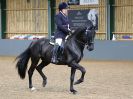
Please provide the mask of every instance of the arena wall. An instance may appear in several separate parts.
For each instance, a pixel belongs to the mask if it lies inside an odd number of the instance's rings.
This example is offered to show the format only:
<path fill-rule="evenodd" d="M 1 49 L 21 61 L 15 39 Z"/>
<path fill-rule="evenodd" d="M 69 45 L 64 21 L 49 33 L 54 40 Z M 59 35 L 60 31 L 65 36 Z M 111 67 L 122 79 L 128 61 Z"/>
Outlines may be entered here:
<path fill-rule="evenodd" d="M 89 52 L 89 51 L 85 49 L 84 52 L 84 59 L 99 60 L 133 60 L 133 42 L 131 41 L 116 41 L 100 40 L 96 40 L 95 43 L 95 50 L 91 52 Z M 32 41 L 30 40 L 13 40 L 5 39 L 1 39 L 0 42 L 0 56 L 16 56 L 18 55 L 26 49 Z"/>

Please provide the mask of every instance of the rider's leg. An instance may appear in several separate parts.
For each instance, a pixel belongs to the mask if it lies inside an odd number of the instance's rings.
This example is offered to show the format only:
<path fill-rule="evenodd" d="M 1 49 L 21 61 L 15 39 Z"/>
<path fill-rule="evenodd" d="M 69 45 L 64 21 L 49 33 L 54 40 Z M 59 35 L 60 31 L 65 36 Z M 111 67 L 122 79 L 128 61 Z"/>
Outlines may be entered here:
<path fill-rule="evenodd" d="M 61 42 L 63 43 L 59 46 L 58 53 L 58 60 L 61 61 L 63 57 L 64 47 L 64 42 Z"/>
<path fill-rule="evenodd" d="M 55 39 L 55 45 L 53 51 L 52 59 L 51 62 L 54 63 L 58 63 L 57 57 L 58 59 L 57 55 L 58 57 L 58 52 L 60 45 L 61 47 L 62 42 L 62 38 L 59 38 Z"/>

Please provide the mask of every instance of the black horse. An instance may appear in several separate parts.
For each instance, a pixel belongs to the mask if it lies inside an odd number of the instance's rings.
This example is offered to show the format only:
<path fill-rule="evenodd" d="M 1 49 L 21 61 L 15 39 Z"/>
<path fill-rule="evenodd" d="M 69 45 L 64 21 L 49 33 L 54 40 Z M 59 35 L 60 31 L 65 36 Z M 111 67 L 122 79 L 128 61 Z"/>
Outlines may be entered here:
<path fill-rule="evenodd" d="M 68 65 L 68 67 L 71 67 L 70 84 L 70 91 L 75 94 L 77 92 L 74 88 L 73 85 L 75 84 L 79 84 L 84 81 L 84 76 L 86 72 L 85 68 L 78 64 L 82 58 L 83 56 L 83 51 L 85 47 L 86 44 L 88 50 L 92 50 L 90 47 L 93 43 L 95 35 L 95 30 L 91 28 L 87 27 L 81 27 L 77 29 L 76 29 L 74 33 L 68 38 L 64 45 L 64 51 L 62 56 L 62 60 L 60 61 L 59 61 L 58 65 Z M 33 41 L 25 51 L 18 56 L 17 57 L 16 59 L 18 60 L 16 66 L 16 67 L 18 71 L 19 76 L 20 74 L 20 78 L 24 79 L 26 74 L 27 66 L 29 60 L 31 57 L 31 65 L 28 71 L 29 79 L 29 88 L 32 90 L 34 88 L 32 84 L 32 76 L 35 69 L 37 70 L 42 77 L 43 79 L 43 87 L 44 85 L 44 88 L 47 83 L 47 78 L 42 71 L 43 68 L 49 64 L 50 64 L 52 56 L 52 54 L 53 44 L 52 46 L 49 42 L 51 41 L 48 39 L 44 38 L 36 41 Z M 79 80 L 77 80 L 74 84 L 74 78 L 76 69 L 80 70 L 82 74 Z M 38 63 L 40 59 L 42 60 L 40 64 L 38 66 Z"/>

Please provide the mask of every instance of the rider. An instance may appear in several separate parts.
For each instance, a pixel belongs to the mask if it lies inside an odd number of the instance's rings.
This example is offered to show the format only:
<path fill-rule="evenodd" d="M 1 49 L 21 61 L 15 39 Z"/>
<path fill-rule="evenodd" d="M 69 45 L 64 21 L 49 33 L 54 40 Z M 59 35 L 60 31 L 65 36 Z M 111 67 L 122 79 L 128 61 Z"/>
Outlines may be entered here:
<path fill-rule="evenodd" d="M 55 23 L 57 27 L 57 28 L 54 35 L 55 37 L 55 46 L 54 46 L 52 58 L 51 62 L 54 63 L 58 63 L 58 61 L 57 57 L 59 46 L 60 48 L 62 44 L 65 39 L 65 38 L 71 31 L 69 27 L 69 22 L 67 14 L 68 14 L 67 9 L 68 11 L 68 7 L 67 3 L 63 2 L 61 2 L 58 7 L 59 11 L 59 12 L 55 17 Z"/>

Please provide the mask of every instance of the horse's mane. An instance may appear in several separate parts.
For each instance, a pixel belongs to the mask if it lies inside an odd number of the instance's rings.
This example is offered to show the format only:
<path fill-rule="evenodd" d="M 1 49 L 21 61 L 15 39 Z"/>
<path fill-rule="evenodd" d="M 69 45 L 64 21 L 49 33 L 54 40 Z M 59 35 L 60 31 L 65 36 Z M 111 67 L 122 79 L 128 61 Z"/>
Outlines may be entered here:
<path fill-rule="evenodd" d="M 85 31 L 86 29 L 86 27 L 79 27 L 72 33 L 71 37 L 72 35 L 72 37 L 77 35 Z"/>
<path fill-rule="evenodd" d="M 81 33 L 83 33 L 86 29 L 86 27 L 80 27 L 76 28 L 74 32 L 69 36 L 68 40 L 72 39 L 73 38 L 74 38 Z"/>

